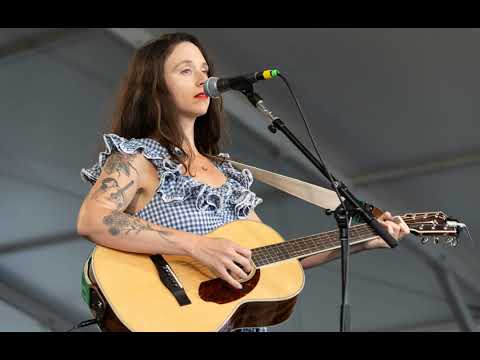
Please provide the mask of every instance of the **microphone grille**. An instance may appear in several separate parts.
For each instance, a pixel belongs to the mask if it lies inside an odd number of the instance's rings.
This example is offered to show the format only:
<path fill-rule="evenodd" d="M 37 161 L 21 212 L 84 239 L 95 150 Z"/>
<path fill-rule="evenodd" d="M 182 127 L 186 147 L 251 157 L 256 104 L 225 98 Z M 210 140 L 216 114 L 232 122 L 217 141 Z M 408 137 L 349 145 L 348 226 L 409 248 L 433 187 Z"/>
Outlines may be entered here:
<path fill-rule="evenodd" d="M 218 78 L 216 77 L 209 77 L 211 78 L 207 79 L 203 86 L 204 90 L 204 93 L 208 96 L 212 98 L 216 98 L 220 97 L 220 93 L 217 88 L 217 84 Z"/>

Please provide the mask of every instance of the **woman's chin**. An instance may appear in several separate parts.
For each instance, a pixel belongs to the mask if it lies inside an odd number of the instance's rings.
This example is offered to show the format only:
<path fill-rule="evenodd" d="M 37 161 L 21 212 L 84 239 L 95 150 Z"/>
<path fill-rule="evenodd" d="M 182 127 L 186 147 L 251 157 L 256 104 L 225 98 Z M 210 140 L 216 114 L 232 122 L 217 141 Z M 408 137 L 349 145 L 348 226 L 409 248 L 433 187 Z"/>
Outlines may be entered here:
<path fill-rule="evenodd" d="M 207 114 L 208 110 L 208 106 L 206 109 L 202 109 L 202 110 L 197 109 L 194 113 L 195 113 L 195 117 L 199 117 L 204 115 Z"/>
<path fill-rule="evenodd" d="M 205 115 L 208 111 L 208 106 L 201 107 L 197 106 L 197 107 L 186 109 L 180 113 L 183 113 L 186 117 L 196 118 Z"/>

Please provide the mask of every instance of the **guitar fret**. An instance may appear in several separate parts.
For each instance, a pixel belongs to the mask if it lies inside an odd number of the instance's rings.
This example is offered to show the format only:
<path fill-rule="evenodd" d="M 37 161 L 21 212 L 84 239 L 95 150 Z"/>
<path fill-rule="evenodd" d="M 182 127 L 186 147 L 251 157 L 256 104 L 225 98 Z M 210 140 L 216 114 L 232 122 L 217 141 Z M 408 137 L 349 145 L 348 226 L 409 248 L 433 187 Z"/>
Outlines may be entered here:
<path fill-rule="evenodd" d="M 276 262 L 277 260 L 277 256 L 275 251 L 275 247 L 272 247 L 268 249 L 269 254 L 270 256 L 271 262 Z"/>

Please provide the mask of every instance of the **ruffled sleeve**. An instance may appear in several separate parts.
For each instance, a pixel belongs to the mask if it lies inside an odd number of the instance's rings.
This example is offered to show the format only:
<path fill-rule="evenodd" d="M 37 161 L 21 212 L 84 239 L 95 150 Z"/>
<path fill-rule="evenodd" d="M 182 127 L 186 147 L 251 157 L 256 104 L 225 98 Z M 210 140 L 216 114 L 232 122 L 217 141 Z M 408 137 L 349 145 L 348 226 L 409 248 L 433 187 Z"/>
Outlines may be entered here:
<path fill-rule="evenodd" d="M 101 152 L 97 162 L 89 168 L 83 168 L 80 173 L 82 180 L 89 183 L 94 184 L 100 175 L 103 166 L 110 155 L 114 152 L 120 152 L 128 154 L 142 153 L 147 159 L 155 161 L 160 161 L 168 156 L 168 150 L 161 146 L 153 146 L 151 139 L 126 139 L 115 134 L 104 134 L 103 139 L 106 147 L 105 151 Z"/>

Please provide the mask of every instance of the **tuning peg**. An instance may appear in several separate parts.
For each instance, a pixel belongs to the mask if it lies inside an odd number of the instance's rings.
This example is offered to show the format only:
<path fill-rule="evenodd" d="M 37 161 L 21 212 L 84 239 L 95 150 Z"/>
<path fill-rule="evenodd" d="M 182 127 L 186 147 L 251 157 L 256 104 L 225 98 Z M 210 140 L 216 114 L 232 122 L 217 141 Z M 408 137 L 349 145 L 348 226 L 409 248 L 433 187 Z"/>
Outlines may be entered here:
<path fill-rule="evenodd" d="M 422 244 L 426 244 L 429 240 L 429 238 L 427 237 L 422 237 L 421 242 Z"/>
<path fill-rule="evenodd" d="M 434 237 L 434 243 L 436 246 L 439 242 L 439 237 Z"/>
<path fill-rule="evenodd" d="M 452 247 L 456 247 L 458 243 L 458 239 L 457 241 L 456 237 L 448 237 L 446 243 Z"/>

